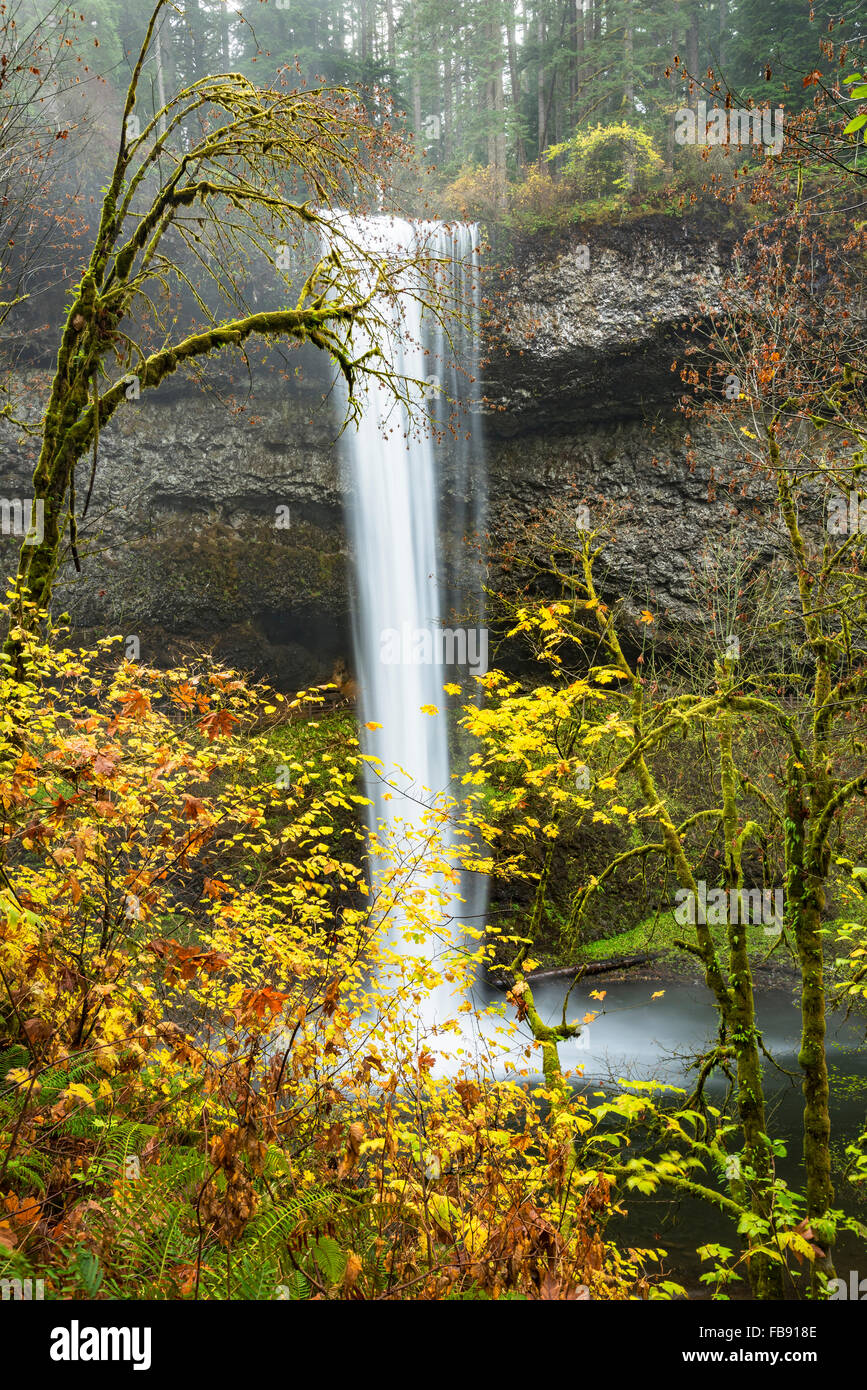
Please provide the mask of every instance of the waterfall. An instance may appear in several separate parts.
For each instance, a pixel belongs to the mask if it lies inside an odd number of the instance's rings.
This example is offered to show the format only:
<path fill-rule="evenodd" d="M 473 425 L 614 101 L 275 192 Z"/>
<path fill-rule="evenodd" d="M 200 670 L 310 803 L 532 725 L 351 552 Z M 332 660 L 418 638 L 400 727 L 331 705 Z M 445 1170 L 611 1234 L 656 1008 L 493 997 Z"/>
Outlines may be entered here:
<path fill-rule="evenodd" d="M 484 475 L 476 413 L 456 410 L 475 388 L 479 320 L 477 228 L 383 217 L 352 219 L 352 235 L 366 247 L 405 263 L 421 249 L 435 259 L 443 300 L 456 311 L 445 329 L 436 316 L 426 311 L 412 269 L 397 302 L 388 304 L 386 341 L 376 343 L 396 375 L 429 383 L 411 394 L 411 411 L 397 402 L 387 385 L 373 378 L 364 383 L 361 419 L 343 435 L 348 475 L 348 526 L 353 553 L 353 633 L 363 752 L 379 762 L 366 768 L 365 793 L 370 799 L 368 827 L 411 853 L 432 822 L 429 808 L 454 795 L 444 683 L 456 681 L 471 698 L 470 666 L 485 670 L 488 633 L 483 629 L 478 561 L 468 553 L 467 538 L 482 527 Z M 461 940 L 461 918 L 481 913 L 478 887 L 463 877 L 460 900 L 419 870 L 416 886 L 431 895 L 435 932 L 407 947 L 395 922 L 391 936 L 395 945 L 431 961 L 446 943 Z M 441 989 L 430 996 L 426 1021 L 435 1023 L 451 1005 Z M 353 335 L 354 351 L 375 345 Z M 447 428 L 450 413 L 456 422 L 457 441 Z M 429 426 L 419 429 L 418 418 L 426 415 Z M 445 827 L 444 850 L 453 843 Z"/>

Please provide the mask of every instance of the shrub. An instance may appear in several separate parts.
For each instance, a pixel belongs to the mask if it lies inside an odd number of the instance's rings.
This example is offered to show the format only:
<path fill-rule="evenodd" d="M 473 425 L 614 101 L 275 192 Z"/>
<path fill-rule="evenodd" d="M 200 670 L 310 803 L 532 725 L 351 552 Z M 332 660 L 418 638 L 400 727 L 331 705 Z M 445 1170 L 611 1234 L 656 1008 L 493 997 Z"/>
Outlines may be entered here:
<path fill-rule="evenodd" d="M 603 1236 L 615 1200 L 595 1158 L 576 1178 L 570 1155 L 574 1126 L 593 1127 L 588 1101 L 558 1093 L 555 1125 L 549 1119 L 544 1090 L 496 1079 L 466 1046 L 453 1015 L 473 1010 L 463 991 L 479 953 L 440 944 L 430 924 L 440 922 L 448 891 L 435 885 L 452 873 L 441 841 L 453 807 L 433 807 L 413 838 L 406 826 L 396 848 L 383 833 L 370 849 L 379 870 L 365 881 L 355 781 L 362 757 L 353 733 L 338 725 L 334 739 L 279 739 L 285 763 L 274 767 L 274 730 L 316 717 L 321 690 L 290 701 L 204 659 L 169 672 L 110 658 L 113 638 L 84 653 L 34 635 L 32 623 L 19 637 L 23 675 L 4 658 L 0 680 L 0 1276 L 45 1278 L 47 1297 L 426 1298 L 477 1297 L 624 1298 L 647 1286 L 641 1252 L 619 1255 Z M 437 1020 L 438 1049 L 451 1045 L 456 1075 L 437 1079 L 423 1002 L 432 989 L 454 1009 Z M 501 1023 L 503 1041 L 527 1076 L 528 1042 Z"/>
<path fill-rule="evenodd" d="M 555 180 L 549 171 L 537 163 L 529 168 L 523 180 L 511 186 L 509 192 L 509 222 L 518 231 L 526 233 L 562 225 L 569 220 L 575 197 L 574 181 L 570 179 Z"/>
<path fill-rule="evenodd" d="M 451 217 L 466 221 L 476 221 L 491 225 L 503 219 L 503 191 L 501 179 L 494 167 L 469 164 L 463 167 L 458 175 L 444 190 L 441 199 L 443 214 L 446 218 Z"/>
<path fill-rule="evenodd" d="M 644 188 L 652 177 L 663 170 L 664 164 L 650 135 L 624 123 L 605 126 L 599 125 L 591 131 L 578 131 L 565 142 L 549 147 L 545 155 L 546 160 L 566 156 L 565 173 L 574 180 L 578 194 L 583 197 L 600 197 L 626 188 L 629 182 L 625 170 L 630 156 L 634 166 L 634 188 Z"/>

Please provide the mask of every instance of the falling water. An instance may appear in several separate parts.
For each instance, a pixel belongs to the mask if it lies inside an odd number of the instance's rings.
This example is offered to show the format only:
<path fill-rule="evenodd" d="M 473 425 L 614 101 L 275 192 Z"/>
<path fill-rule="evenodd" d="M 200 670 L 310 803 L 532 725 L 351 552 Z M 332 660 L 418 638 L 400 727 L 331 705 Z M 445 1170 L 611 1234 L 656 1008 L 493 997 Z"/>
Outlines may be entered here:
<path fill-rule="evenodd" d="M 444 648 L 436 635 L 453 622 L 474 628 L 469 644 L 478 655 L 481 587 L 468 550 L 468 537 L 480 528 L 484 472 L 473 414 L 459 413 L 458 440 L 438 444 L 437 437 L 476 376 L 478 313 L 476 228 L 378 217 L 353 220 L 353 234 L 372 248 L 405 262 L 422 247 L 436 260 L 445 298 L 458 313 L 449 323 L 452 347 L 439 320 L 423 310 L 416 281 L 390 310 L 388 342 L 379 344 L 392 370 L 402 378 L 428 381 L 428 390 L 413 391 L 409 412 L 381 381 L 367 380 L 359 424 L 344 435 L 349 465 L 349 527 L 354 557 L 354 644 L 364 751 L 379 761 L 367 769 L 365 792 L 370 800 L 369 827 L 412 855 L 430 821 L 429 808 L 453 795 L 444 684 L 469 674 L 437 661 Z M 412 949 L 432 960 L 444 938 L 458 941 L 463 917 L 480 913 L 478 887 L 463 878 L 460 897 L 441 904 L 435 935 Z M 430 996 L 428 1021 L 435 1022 L 449 1006 L 441 991 Z M 419 887 L 438 889 L 419 871 Z M 431 659 L 425 659 L 425 632 L 429 635 Z M 432 423 L 420 429 L 417 421 L 426 414 Z M 447 454 L 451 476 L 443 474 Z M 366 345 L 354 339 L 355 351 Z"/>

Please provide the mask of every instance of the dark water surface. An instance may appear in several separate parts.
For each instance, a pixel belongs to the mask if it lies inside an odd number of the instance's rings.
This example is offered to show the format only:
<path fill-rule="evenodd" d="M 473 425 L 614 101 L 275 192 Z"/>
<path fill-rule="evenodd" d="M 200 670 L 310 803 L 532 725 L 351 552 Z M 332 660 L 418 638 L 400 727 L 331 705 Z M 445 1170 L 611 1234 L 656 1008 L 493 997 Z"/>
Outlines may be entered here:
<path fill-rule="evenodd" d="M 664 1081 L 691 1090 L 695 1075 L 689 1062 L 712 1045 L 717 1033 L 716 1015 L 707 990 L 699 984 L 634 981 L 607 985 L 597 977 L 572 991 L 567 1012 L 568 1020 L 580 1019 L 588 1012 L 602 1011 L 580 1040 L 560 1046 L 563 1068 L 584 1070 L 577 1084 L 589 1092 L 613 1088 L 619 1079 Z M 699 1275 L 710 1267 L 697 1259 L 696 1247 L 711 1241 L 738 1248 L 731 1222 L 704 1202 L 673 1200 L 664 1191 L 653 1198 L 628 1195 L 629 1217 L 609 1226 L 609 1233 L 620 1242 L 667 1250 L 666 1269 L 695 1296 L 703 1296 Z M 800 1043 L 800 1007 L 793 990 L 777 988 L 757 993 L 758 1019 L 766 1048 L 777 1064 L 765 1063 L 765 1092 L 771 1135 L 784 1141 L 788 1154 L 778 1161 L 778 1173 L 796 1190 L 803 1191 L 801 1083 L 797 1060 Z M 845 1147 L 864 1131 L 867 1106 L 867 1049 L 864 1020 L 846 1020 L 840 1011 L 828 1016 L 828 1054 L 831 1079 L 832 1142 L 835 1161 L 836 1205 L 867 1224 L 867 1191 L 859 1201 L 858 1193 L 841 1175 Z M 843 1232 L 835 1249 L 836 1273 L 848 1282 L 850 1269 L 867 1278 L 867 1247 L 857 1235 Z M 534 996 L 540 1016 L 549 1024 L 559 1021 L 568 983 L 558 980 L 534 985 Z M 710 1103 L 720 1104 L 728 1087 L 724 1077 L 716 1076 L 705 1089 Z M 479 987 L 478 1003 L 501 1000 L 494 989 Z M 603 1002 L 590 998 L 591 988 L 607 991 Z M 734 1285 L 731 1297 L 745 1296 L 746 1291 Z M 653 993 L 664 989 L 663 998 L 651 999 Z"/>

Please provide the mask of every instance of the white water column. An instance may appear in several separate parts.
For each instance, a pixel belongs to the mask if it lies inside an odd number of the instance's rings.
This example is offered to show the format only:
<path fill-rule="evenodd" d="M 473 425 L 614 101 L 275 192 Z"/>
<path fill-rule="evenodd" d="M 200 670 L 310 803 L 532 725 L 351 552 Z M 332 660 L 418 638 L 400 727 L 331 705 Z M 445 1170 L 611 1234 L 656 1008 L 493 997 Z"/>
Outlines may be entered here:
<path fill-rule="evenodd" d="M 389 834 L 398 848 L 417 849 L 425 813 L 438 797 L 452 797 L 444 683 L 453 679 L 452 669 L 438 662 L 438 633 L 449 620 L 448 605 L 454 606 L 455 577 L 447 581 L 440 538 L 442 518 L 450 548 L 461 547 L 467 522 L 467 471 L 484 468 L 479 451 L 463 442 L 456 452 L 459 497 L 441 511 L 438 461 L 445 449 L 419 421 L 426 413 L 441 423 L 453 408 L 447 403 L 464 379 L 454 368 L 445 336 L 433 315 L 423 313 L 418 281 L 411 270 L 398 305 L 388 310 L 388 341 L 377 343 L 397 376 L 432 381 L 427 392 L 413 391 L 414 422 L 387 386 L 369 378 L 363 389 L 363 418 L 343 436 L 349 471 L 348 525 L 354 558 L 353 608 L 355 660 L 363 750 L 381 760 L 379 774 L 367 771 L 364 790 L 371 800 L 369 826 Z M 464 322 L 454 321 L 455 344 L 468 350 L 471 371 L 477 354 L 478 288 L 475 227 L 379 217 L 351 220 L 351 233 L 371 251 L 403 263 L 424 247 L 439 264 L 445 301 L 452 304 Z M 437 939 L 411 949 L 434 958 L 444 937 L 460 938 L 464 904 L 453 900 L 443 911 Z M 428 1021 L 433 1022 L 449 1006 L 441 993 L 432 998 Z M 467 595 L 466 611 L 479 611 L 478 594 Z M 357 332 L 352 339 L 355 352 L 369 346 Z M 478 912 L 478 894 L 471 883 L 465 890 Z M 439 715 L 424 714 L 422 706 L 437 707 Z M 397 922 L 391 940 L 401 940 Z M 431 887 L 420 874 L 419 887 Z"/>

